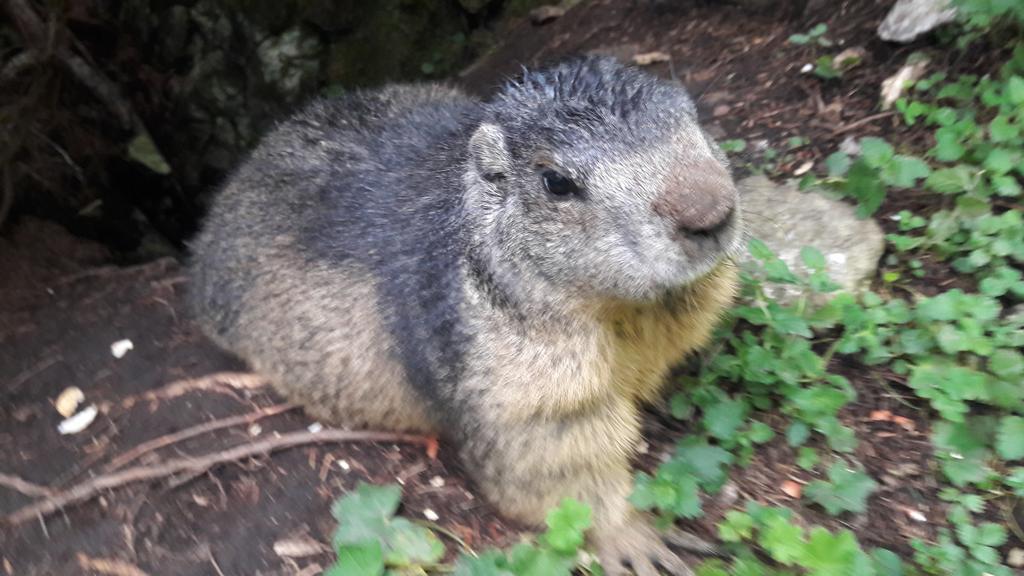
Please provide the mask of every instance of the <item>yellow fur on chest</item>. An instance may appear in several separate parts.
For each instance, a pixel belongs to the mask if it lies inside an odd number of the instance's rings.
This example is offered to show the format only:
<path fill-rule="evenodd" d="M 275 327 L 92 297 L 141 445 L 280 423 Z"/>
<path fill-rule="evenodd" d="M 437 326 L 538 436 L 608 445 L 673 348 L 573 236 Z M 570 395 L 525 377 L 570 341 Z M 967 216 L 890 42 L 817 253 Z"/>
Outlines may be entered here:
<path fill-rule="evenodd" d="M 662 388 L 669 370 L 689 353 L 705 345 L 721 314 L 733 299 L 735 291 L 735 269 L 730 265 L 724 265 L 711 275 L 697 282 L 668 301 L 641 305 L 620 305 L 606 308 L 602 314 L 602 322 L 607 334 L 609 353 L 607 359 L 609 363 L 610 384 L 619 394 L 644 401 L 653 400 Z"/>
<path fill-rule="evenodd" d="M 732 300 L 735 289 L 735 272 L 731 266 L 723 266 L 720 270 L 690 286 L 670 302 L 603 306 L 574 326 L 564 326 L 550 333 L 536 332 L 526 338 L 498 323 L 483 326 L 477 356 L 469 365 L 479 367 L 474 378 L 468 378 L 462 387 L 472 390 L 482 403 L 501 406 L 502 417 L 512 421 L 528 421 L 533 418 L 587 412 L 596 406 L 625 399 L 630 403 L 653 400 L 664 383 L 668 370 L 688 353 L 705 344 L 722 311 Z"/>

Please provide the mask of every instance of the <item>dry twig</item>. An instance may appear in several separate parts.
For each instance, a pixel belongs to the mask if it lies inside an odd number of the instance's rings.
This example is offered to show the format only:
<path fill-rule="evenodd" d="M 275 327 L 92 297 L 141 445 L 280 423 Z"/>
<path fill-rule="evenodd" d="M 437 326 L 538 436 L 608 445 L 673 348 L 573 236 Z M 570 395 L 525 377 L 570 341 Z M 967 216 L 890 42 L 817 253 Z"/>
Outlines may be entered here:
<path fill-rule="evenodd" d="M 897 113 L 893 111 L 889 111 L 876 114 L 862 118 L 856 121 L 837 128 L 833 131 L 833 135 L 839 135 L 855 129 L 862 126 L 878 120 L 893 116 Z"/>
<path fill-rule="evenodd" d="M 121 408 L 128 409 L 139 402 L 172 399 L 193 391 L 216 389 L 225 386 L 238 390 L 260 388 L 267 384 L 266 379 L 254 373 L 240 372 L 219 372 L 195 378 L 177 380 L 155 390 L 148 391 L 142 394 L 127 397 L 120 401 Z"/>
<path fill-rule="evenodd" d="M 121 560 L 110 558 L 96 558 L 90 557 L 82 553 L 78 553 L 77 560 L 80 568 L 101 574 L 115 576 L 148 576 L 148 574 L 133 564 Z"/>
<path fill-rule="evenodd" d="M 33 483 L 16 476 L 0 473 L 0 486 L 9 488 L 28 496 L 41 497 L 50 496 L 54 492 L 50 488 Z"/>
<path fill-rule="evenodd" d="M 150 466 L 138 466 L 94 477 L 68 489 L 54 493 L 32 504 L 22 507 L 4 518 L 5 523 L 16 525 L 30 519 L 49 514 L 71 504 L 91 499 L 103 491 L 142 481 L 157 479 L 184 473 L 192 474 L 204 472 L 218 465 L 306 444 L 352 442 L 358 441 L 408 443 L 429 446 L 433 439 L 417 434 L 366 431 L 324 430 L 315 433 L 303 430 L 235 446 L 222 451 L 195 457 L 185 457 L 169 460 Z"/>
<path fill-rule="evenodd" d="M 297 408 L 298 404 L 284 403 L 260 409 L 246 414 L 214 420 L 190 427 L 171 434 L 164 435 L 145 442 L 112 459 L 106 466 L 107 471 L 117 470 L 147 453 L 193 437 L 213 431 L 244 424 L 249 424 L 263 418 L 279 414 Z"/>

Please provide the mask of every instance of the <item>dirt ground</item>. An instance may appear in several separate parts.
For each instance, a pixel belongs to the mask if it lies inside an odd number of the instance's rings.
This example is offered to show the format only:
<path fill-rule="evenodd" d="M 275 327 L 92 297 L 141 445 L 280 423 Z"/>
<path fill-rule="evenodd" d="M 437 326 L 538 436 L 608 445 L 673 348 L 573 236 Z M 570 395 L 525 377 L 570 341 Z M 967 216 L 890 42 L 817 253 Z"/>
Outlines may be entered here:
<path fill-rule="evenodd" d="M 305 430 L 314 422 L 244 374 L 244 366 L 206 341 L 189 320 L 182 301 L 187 288 L 179 262 L 164 260 L 130 268 L 113 267 L 107 249 L 76 238 L 50 223 L 22 219 L 0 241 L 0 475 L 0 517 L 51 496 L 40 488 L 65 490 L 116 470 L 160 467 L 174 458 L 222 453 L 229 447 Z M 225 575 L 316 574 L 332 560 L 327 548 L 334 525 L 328 503 L 361 481 L 404 483 L 404 514 L 420 519 L 429 508 L 439 516 L 438 523 L 476 549 L 515 542 L 523 530 L 500 519 L 472 490 L 442 443 L 436 459 L 420 444 L 386 442 L 316 443 L 104 490 L 47 514 L 36 514 L 15 525 L 0 523 L 0 574 L 105 574 Z M 516 67 L 579 52 L 598 51 L 626 57 L 655 50 L 670 53 L 672 61 L 651 66 L 656 73 L 677 77 L 690 88 L 715 136 L 767 142 L 778 148 L 792 135 L 808 138 L 780 168 L 787 173 L 809 159 L 823 159 L 846 137 L 880 134 L 903 143 L 919 137 L 877 111 L 879 85 L 917 46 L 891 46 L 874 39 L 874 30 L 891 1 L 828 2 L 827 12 L 754 14 L 716 2 L 658 2 L 606 0 L 582 3 L 560 19 L 539 28 L 526 23 L 511 30 L 507 43 L 464 74 L 461 83 L 483 94 Z M 717 519 L 737 497 L 791 506 L 808 522 L 852 528 L 864 544 L 909 552 L 908 538 L 933 536 L 943 515 L 929 463 L 928 423 L 917 405 L 901 396 L 899 378 L 885 373 L 864 374 L 840 365 L 861 394 L 842 416 L 860 438 L 859 458 L 882 486 L 865 515 L 837 520 L 794 502 L 778 489 L 787 479 L 805 483 L 815 478 L 797 467 L 782 442 L 762 448 L 750 466 L 735 472 L 730 489 L 707 503 L 708 515 L 689 528 L 711 537 Z M 829 23 L 829 37 L 867 49 L 865 63 L 834 84 L 798 73 L 801 66 L 817 57 L 813 49 L 785 43 L 790 33 L 803 32 L 821 20 Z M 53 400 L 68 386 L 79 386 L 100 414 L 84 433 L 61 436 Z M 682 424 L 652 412 L 645 430 L 650 449 L 639 465 L 652 468 L 686 429 Z M 208 421 L 246 415 L 245 421 L 119 462 L 137 445 Z M 887 410 L 910 419 L 903 427 L 869 418 L 873 410 Z M 910 193 L 883 206 L 881 217 L 922 200 Z M 135 346 L 120 360 L 111 355 L 110 344 L 128 338 Z M 913 521 L 911 511 L 922 513 L 928 521 Z M 14 475 L 32 485 L 13 483 Z"/>

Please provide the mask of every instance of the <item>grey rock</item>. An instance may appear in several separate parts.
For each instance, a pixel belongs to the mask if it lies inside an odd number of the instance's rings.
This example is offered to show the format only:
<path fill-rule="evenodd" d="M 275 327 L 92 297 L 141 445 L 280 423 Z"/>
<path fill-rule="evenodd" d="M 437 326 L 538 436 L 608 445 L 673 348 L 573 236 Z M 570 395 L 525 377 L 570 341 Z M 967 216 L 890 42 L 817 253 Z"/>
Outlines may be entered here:
<path fill-rule="evenodd" d="M 878 28 L 878 36 L 884 40 L 904 43 L 909 42 L 940 25 L 954 20 L 957 14 L 957 10 L 950 0 L 898 0 Z"/>
<path fill-rule="evenodd" d="M 567 8 L 557 5 L 544 5 L 530 11 L 529 16 L 533 24 L 538 25 L 542 25 L 561 17 L 565 14 Z"/>
<path fill-rule="evenodd" d="M 857 219 L 853 206 L 814 190 L 801 191 L 795 182 L 777 184 L 762 176 L 751 176 L 738 183 L 750 236 L 759 239 L 769 246 L 799 277 L 808 273 L 800 258 L 800 249 L 809 245 L 821 251 L 826 258 L 828 275 L 845 291 L 856 292 L 867 288 L 874 275 L 885 246 L 884 233 L 873 219 Z M 798 288 L 790 285 L 770 284 L 765 288 L 768 295 L 783 302 L 791 302 L 801 295 Z M 744 262 L 749 264 L 753 258 L 746 254 Z"/>

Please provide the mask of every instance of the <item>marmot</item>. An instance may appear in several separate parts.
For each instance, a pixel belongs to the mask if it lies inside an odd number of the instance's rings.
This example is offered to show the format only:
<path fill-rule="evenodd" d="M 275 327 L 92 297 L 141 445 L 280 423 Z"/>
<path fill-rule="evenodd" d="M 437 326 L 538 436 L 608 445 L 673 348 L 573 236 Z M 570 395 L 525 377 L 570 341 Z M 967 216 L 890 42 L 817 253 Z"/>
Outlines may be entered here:
<path fill-rule="evenodd" d="M 477 486 L 504 515 L 536 525 L 566 496 L 592 506 L 591 543 L 609 574 L 692 573 L 666 543 L 701 549 L 703 541 L 677 530 L 660 532 L 626 501 L 632 487 L 630 462 L 641 436 L 640 405 L 656 397 L 671 366 L 705 342 L 718 316 L 733 298 L 737 279 L 731 257 L 742 242 L 739 198 L 725 156 L 699 125 L 694 103 L 682 87 L 606 58 L 583 57 L 520 75 L 483 103 L 442 85 L 394 86 L 317 100 L 271 132 L 224 186 L 192 248 L 191 287 L 193 306 L 203 328 L 218 344 L 239 355 L 314 416 L 337 425 L 430 432 L 450 440 Z"/>

